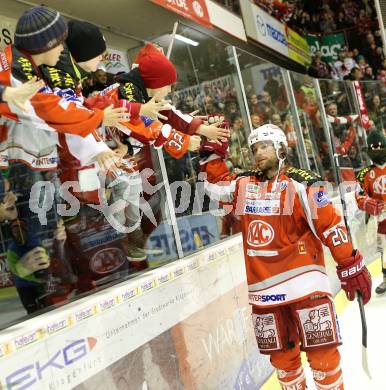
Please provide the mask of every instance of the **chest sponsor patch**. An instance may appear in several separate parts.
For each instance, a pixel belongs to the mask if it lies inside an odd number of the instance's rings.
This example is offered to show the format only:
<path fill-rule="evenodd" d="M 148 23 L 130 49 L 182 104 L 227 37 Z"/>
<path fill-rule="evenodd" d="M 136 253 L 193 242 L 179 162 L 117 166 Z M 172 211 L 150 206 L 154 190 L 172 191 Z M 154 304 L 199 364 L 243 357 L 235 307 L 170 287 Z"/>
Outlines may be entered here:
<path fill-rule="evenodd" d="M 252 193 L 258 193 L 260 192 L 259 187 L 257 184 L 249 183 L 246 186 L 246 191 Z"/>
<path fill-rule="evenodd" d="M 263 199 L 262 195 L 263 195 L 266 191 L 264 186 L 260 186 L 257 184 L 252 183 L 248 183 L 245 188 L 246 192 L 246 195 L 245 195 L 247 199 Z"/>
<path fill-rule="evenodd" d="M 244 210 L 244 214 L 263 215 L 280 215 L 280 200 L 274 199 L 272 200 L 246 199 L 245 204 Z"/>
<path fill-rule="evenodd" d="M 265 200 L 280 199 L 281 197 L 281 192 L 265 192 L 267 191 L 263 188 L 258 192 L 251 192 L 247 191 L 245 197 L 247 199 Z"/>

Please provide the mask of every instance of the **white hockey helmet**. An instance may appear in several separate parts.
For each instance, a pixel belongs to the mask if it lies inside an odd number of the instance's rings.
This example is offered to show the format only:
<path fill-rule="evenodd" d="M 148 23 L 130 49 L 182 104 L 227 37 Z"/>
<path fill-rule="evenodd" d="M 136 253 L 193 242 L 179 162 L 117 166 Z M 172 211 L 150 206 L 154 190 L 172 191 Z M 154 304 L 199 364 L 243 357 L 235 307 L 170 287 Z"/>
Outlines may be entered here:
<path fill-rule="evenodd" d="M 248 137 L 248 144 L 250 148 L 256 143 L 262 141 L 272 141 L 275 149 L 277 151 L 279 150 L 281 145 L 284 144 L 285 147 L 288 147 L 287 139 L 284 131 L 277 126 L 272 124 L 266 124 L 253 130 Z"/>

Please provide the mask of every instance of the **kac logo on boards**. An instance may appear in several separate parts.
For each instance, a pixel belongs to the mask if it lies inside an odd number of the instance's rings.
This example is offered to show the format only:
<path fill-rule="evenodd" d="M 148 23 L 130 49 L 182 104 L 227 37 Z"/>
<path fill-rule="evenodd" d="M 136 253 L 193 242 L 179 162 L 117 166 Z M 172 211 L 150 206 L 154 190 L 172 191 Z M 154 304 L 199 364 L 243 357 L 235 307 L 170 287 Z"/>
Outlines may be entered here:
<path fill-rule="evenodd" d="M 62 370 L 82 359 L 90 353 L 97 343 L 97 339 L 92 337 L 88 337 L 70 342 L 64 347 L 58 350 L 50 356 L 47 360 L 43 359 L 38 359 L 35 361 L 26 362 L 22 367 L 15 370 L 6 375 L 4 379 L 2 377 L 0 384 L 0 390 L 3 387 L 8 390 L 25 390 L 36 384 L 46 378 L 43 376 L 52 373 L 54 369 L 58 370 Z"/>
<path fill-rule="evenodd" d="M 201 5 L 198 1 L 193 1 L 192 5 L 193 7 L 193 9 L 197 16 L 202 18 L 204 15 L 204 11 Z"/>

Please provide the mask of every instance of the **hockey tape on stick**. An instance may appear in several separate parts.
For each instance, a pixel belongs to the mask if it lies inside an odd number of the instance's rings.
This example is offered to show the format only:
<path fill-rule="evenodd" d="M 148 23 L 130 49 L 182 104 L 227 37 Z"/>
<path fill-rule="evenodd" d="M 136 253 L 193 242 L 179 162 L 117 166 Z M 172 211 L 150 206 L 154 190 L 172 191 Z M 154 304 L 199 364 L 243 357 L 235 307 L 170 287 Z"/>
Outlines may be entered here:
<path fill-rule="evenodd" d="M 365 313 L 362 296 L 358 291 L 357 294 L 357 299 L 360 311 L 361 320 L 362 332 L 362 366 L 364 371 L 369 378 L 370 379 L 372 379 L 369 369 L 368 363 L 367 344 L 367 326 Z"/>

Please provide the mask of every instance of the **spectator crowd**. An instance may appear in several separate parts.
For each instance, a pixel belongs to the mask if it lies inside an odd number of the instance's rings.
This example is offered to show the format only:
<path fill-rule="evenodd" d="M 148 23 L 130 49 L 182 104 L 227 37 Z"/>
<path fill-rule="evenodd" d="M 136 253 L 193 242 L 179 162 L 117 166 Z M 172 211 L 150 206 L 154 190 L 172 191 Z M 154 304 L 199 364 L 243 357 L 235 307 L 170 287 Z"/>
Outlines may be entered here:
<path fill-rule="evenodd" d="M 156 149 L 163 149 L 171 160 L 185 159 L 190 162 L 189 152 L 197 152 L 202 143 L 229 139 L 229 129 L 219 123 L 179 111 L 166 98 L 177 78 L 176 67 L 157 46 L 149 43 L 139 50 L 132 70 L 113 75 L 98 68 L 107 47 L 106 40 L 97 26 L 83 21 L 65 21 L 58 11 L 40 5 L 24 11 L 17 23 L 13 44 L 7 46 L 1 56 L 0 76 L 1 80 L 0 99 L 1 120 L 0 155 L 0 233 L 2 249 L 1 266 L 4 262 L 24 308 L 28 314 L 115 281 L 124 279 L 149 267 L 149 254 L 171 248 L 174 242 L 172 234 L 166 236 L 164 248 L 148 248 L 148 239 L 165 217 L 163 179 L 158 170 Z M 201 99 L 209 112 L 211 103 L 208 96 Z M 2 286 L 8 286 L 10 282 L 1 280 Z"/>
<path fill-rule="evenodd" d="M 384 81 L 386 77 L 386 65 L 382 41 L 373 0 L 346 0 L 342 1 L 330 0 L 324 0 L 320 2 L 301 0 L 254 0 L 255 4 L 302 35 L 310 34 L 319 36 L 339 32 L 343 34 L 346 43 L 336 54 L 335 60 L 327 62 L 320 50 L 313 53 L 312 62 L 309 68 L 309 73 L 312 77 L 342 80 L 379 80 Z M 239 2 L 232 0 L 222 0 L 221 3 L 235 12 L 239 12 Z"/>
<path fill-rule="evenodd" d="M 204 143 L 229 141 L 228 167 L 235 173 L 255 167 L 247 143 L 248 130 L 270 122 L 283 129 L 288 139 L 288 163 L 299 166 L 298 141 L 282 76 L 277 67 L 261 63 L 242 70 L 249 80 L 245 87 L 250 117 L 245 115 L 231 65 L 220 66 L 226 56 L 219 47 L 209 45 L 196 64 L 194 82 L 187 78 L 187 88 L 178 88 L 177 70 L 189 75 L 189 66 L 178 67 L 154 45 L 148 44 L 140 50 L 130 71 L 112 75 L 97 67 L 107 46 L 100 29 L 90 23 L 77 21 L 64 21 L 58 12 L 45 7 L 34 7 L 21 16 L 16 29 L 15 43 L 7 47 L 1 60 L 10 62 L 0 70 L 1 80 L 9 80 L 1 86 L 0 189 L 0 228 L 2 252 L 24 308 L 29 313 L 130 276 L 149 267 L 149 254 L 164 251 L 161 247 L 149 247 L 149 238 L 165 217 L 163 178 L 158 167 L 157 149 L 163 149 L 169 183 L 186 181 L 191 186 L 191 198 L 188 207 L 176 216 L 192 214 L 194 209 L 200 152 Z M 310 166 L 328 181 L 333 179 L 326 140 L 311 78 L 307 76 L 293 75 L 294 91 Z M 326 107 L 333 129 L 336 143 L 355 169 L 362 165 L 361 150 L 355 132 L 361 123 L 352 114 L 347 92 L 336 82 L 329 82 L 324 89 Z M 339 78 L 360 79 L 359 72 L 370 81 L 375 79 L 374 68 L 386 73 L 386 60 L 376 57 L 379 50 L 377 36 L 369 32 L 366 36 L 370 65 L 359 51 L 344 49 L 332 66 L 323 63 L 319 52 L 315 56 L 326 79 L 333 66 Z M 386 117 L 385 108 L 386 90 L 378 84 L 364 89 L 371 125 L 383 130 Z M 46 213 L 44 225 L 37 211 L 44 208 L 41 194 L 30 192 L 43 181 L 54 206 Z M 222 220 L 222 236 L 228 235 L 237 222 L 233 214 Z M 178 190 L 174 199 L 176 209 L 184 199 Z M 78 204 L 78 211 L 73 215 L 68 213 L 74 202 Z M 207 211 L 209 206 L 204 200 L 197 211 Z M 224 124 L 208 118 L 226 117 Z M 58 215 L 56 207 L 60 203 L 65 212 Z M 252 77 L 258 72 L 262 72 L 258 81 Z M 166 238 L 168 248 L 174 246 Z M 121 201 L 120 209 L 113 208 Z"/>

